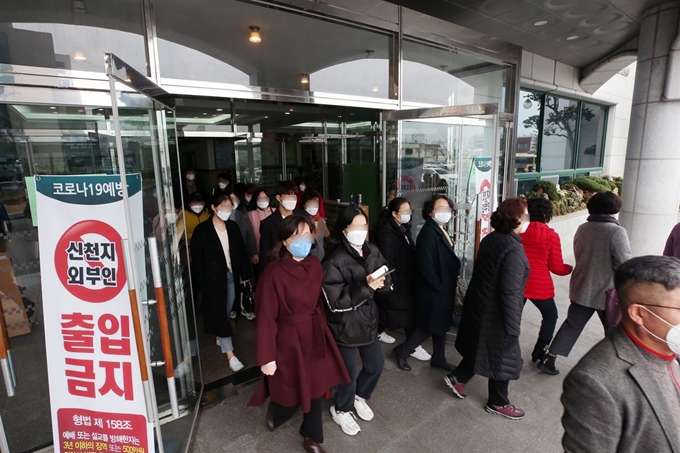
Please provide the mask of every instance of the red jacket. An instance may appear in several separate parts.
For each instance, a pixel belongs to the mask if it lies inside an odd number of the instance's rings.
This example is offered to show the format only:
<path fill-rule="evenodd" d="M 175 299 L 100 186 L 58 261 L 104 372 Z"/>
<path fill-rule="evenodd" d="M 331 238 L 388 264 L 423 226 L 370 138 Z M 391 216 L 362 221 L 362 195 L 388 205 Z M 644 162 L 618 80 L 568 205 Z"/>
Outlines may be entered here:
<path fill-rule="evenodd" d="M 555 294 L 553 281 L 550 272 L 562 276 L 569 275 L 573 269 L 571 265 L 565 264 L 563 260 L 559 235 L 545 223 L 539 222 L 531 222 L 526 232 L 520 235 L 522 239 L 525 252 L 529 262 L 530 272 L 524 295 L 527 299 L 538 300 L 545 300 L 554 298 Z"/>

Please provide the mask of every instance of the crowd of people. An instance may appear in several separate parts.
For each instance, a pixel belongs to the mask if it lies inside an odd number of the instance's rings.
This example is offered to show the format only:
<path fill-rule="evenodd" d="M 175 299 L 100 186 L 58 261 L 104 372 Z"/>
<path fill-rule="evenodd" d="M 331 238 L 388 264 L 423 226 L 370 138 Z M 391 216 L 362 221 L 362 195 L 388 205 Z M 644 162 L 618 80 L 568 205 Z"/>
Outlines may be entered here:
<path fill-rule="evenodd" d="M 548 226 L 553 212 L 548 199 L 507 198 L 491 216 L 492 231 L 480 242 L 454 345 L 462 359 L 456 366 L 446 359 L 446 334 L 451 329 L 461 263 L 447 229 L 455 206 L 445 195 L 435 195 L 422 207 L 425 223 L 414 241 L 411 203 L 397 196 L 382 210 L 373 229 L 363 208 L 351 205 L 343 209 L 328 231 L 321 194 L 304 181 L 280 181 L 271 195 L 263 189 L 244 185 L 232 189 L 228 175 L 222 175 L 207 204 L 193 172 L 188 170 L 184 189 L 186 233 L 190 240 L 192 271 L 202 296 L 205 332 L 214 336 L 234 372 L 244 367 L 235 355 L 230 322 L 237 291 L 245 285 L 255 285 L 256 359 L 264 375 L 249 405 L 260 406 L 270 399 L 265 422 L 271 431 L 290 420 L 299 408 L 305 413 L 299 430 L 306 452 L 323 452 L 322 398 L 332 398 L 331 417 L 346 435 L 356 436 L 375 415 L 368 402 L 379 383 L 385 360 L 380 343 L 397 343 L 388 332 L 403 329 L 406 340 L 391 350 L 398 369 L 410 372 L 409 357 L 429 362 L 432 367 L 446 371 L 443 379 L 455 398 L 466 398 L 466 384 L 476 375 L 488 378 L 487 412 L 514 420 L 522 419 L 526 412 L 509 400 L 509 382 L 520 378 L 523 362 L 519 338 L 527 299 L 541 312 L 542 322 L 531 358 L 541 372 L 551 376 L 558 375 L 557 356 L 567 357 L 593 313 L 600 318 L 606 338 L 590 351 L 564 380 L 564 449 L 569 452 L 680 452 L 680 369 L 676 355 L 680 352 L 680 260 L 674 257 L 651 256 L 632 258 L 626 230 L 617 221 L 622 199 L 612 192 L 596 193 L 588 202 L 588 221 L 579 227 L 574 238 L 575 266 L 564 263 L 559 235 Z M 552 274 L 570 277 L 568 316 L 555 335 L 558 316 Z M 672 232 L 665 255 L 680 253 L 680 226 Z M 431 356 L 421 345 L 431 337 L 433 349 Z M 609 310 L 618 309 L 620 321 L 612 322 Z"/>

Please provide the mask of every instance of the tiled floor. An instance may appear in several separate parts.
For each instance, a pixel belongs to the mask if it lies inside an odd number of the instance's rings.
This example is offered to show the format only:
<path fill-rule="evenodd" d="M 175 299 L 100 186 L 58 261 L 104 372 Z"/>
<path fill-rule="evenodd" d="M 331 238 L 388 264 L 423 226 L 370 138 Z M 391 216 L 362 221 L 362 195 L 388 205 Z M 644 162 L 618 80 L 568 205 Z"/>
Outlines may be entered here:
<path fill-rule="evenodd" d="M 603 337 L 602 328 L 595 316 L 587 326 L 569 358 L 558 360 L 562 375 L 555 377 L 540 374 L 529 359 L 540 326 L 540 313 L 529 303 L 525 311 L 521 339 L 525 362 L 521 379 L 510 384 L 511 401 L 526 410 L 526 418 L 520 421 L 512 421 L 488 414 L 482 409 L 486 399 L 486 380 L 477 376 L 468 386 L 468 399 L 456 400 L 442 380 L 444 372 L 430 368 L 429 364 L 410 359 L 413 371 L 405 372 L 396 368 L 392 359 L 388 357 L 383 375 L 370 404 L 377 416 L 372 422 L 358 421 L 363 431 L 354 437 L 346 436 L 332 420 L 326 409 L 324 414 L 325 446 L 328 452 L 498 452 L 561 452 L 561 423 L 562 407 L 559 401 L 563 377 L 588 350 Z M 195 453 L 245 452 L 288 452 L 303 451 L 298 431 L 301 414 L 274 433 L 267 431 L 264 422 L 266 407 L 253 408 L 246 405 L 255 387 L 251 385 L 240 389 L 239 394 L 203 411 L 199 416 L 196 438 L 191 450 Z M 565 317 L 568 304 L 568 278 L 555 277 L 561 322 Z M 458 363 L 460 357 L 452 346 L 456 336 L 450 335 L 446 354 L 451 362 Z M 385 356 L 389 355 L 390 346 L 384 345 Z M 393 333 L 401 342 L 404 335 Z M 424 345 L 431 352 L 431 345 Z"/>

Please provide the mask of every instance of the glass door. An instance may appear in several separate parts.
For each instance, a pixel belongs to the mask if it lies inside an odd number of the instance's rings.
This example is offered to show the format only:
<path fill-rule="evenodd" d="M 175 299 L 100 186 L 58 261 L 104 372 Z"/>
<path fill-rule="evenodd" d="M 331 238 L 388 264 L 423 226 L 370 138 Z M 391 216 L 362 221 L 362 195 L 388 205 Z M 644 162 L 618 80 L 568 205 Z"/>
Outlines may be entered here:
<path fill-rule="evenodd" d="M 457 254 L 463 263 L 464 276 L 471 275 L 476 240 L 477 219 L 496 208 L 499 190 L 499 173 L 503 156 L 498 144 L 498 122 L 497 107 L 494 103 L 477 105 L 383 112 L 383 200 L 385 205 L 396 197 L 405 197 L 412 203 L 413 213 L 414 237 L 425 222 L 421 213 L 424 203 L 435 194 L 444 194 L 454 201 L 453 219 L 449 224 L 449 233 L 454 241 Z M 485 191 L 489 196 L 485 214 L 478 212 L 478 194 Z M 480 172 L 480 168 L 488 170 L 487 177 L 490 187 L 480 188 L 485 172 Z"/>
<path fill-rule="evenodd" d="M 174 103 L 171 97 L 114 55 L 106 54 L 107 72 L 110 80 L 113 121 L 108 143 L 110 162 L 106 172 L 112 174 L 141 174 L 143 193 L 141 213 L 132 204 L 129 210 L 130 219 L 141 218 L 143 225 L 143 237 L 133 237 L 137 258 L 137 291 L 141 298 L 147 345 L 147 354 L 151 367 L 149 382 L 152 392 L 150 396 L 160 430 L 158 451 L 183 451 L 187 449 L 201 391 L 201 380 L 189 265 L 183 206 L 182 192 L 172 189 L 179 186 L 179 168 Z M 147 100 L 148 108 L 129 107 L 129 98 L 141 96 Z"/>

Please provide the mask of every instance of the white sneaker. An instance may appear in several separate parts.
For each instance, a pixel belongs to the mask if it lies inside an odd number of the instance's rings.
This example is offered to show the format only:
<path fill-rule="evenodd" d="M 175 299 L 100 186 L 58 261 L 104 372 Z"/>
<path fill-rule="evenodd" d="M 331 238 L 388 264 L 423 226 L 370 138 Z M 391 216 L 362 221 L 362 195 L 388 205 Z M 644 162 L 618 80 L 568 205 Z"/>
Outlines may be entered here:
<path fill-rule="evenodd" d="M 244 367 L 243 363 L 235 356 L 233 356 L 229 361 L 229 365 L 230 369 L 234 372 L 237 372 L 243 369 Z"/>
<path fill-rule="evenodd" d="M 431 360 L 431 356 L 422 346 L 418 346 L 415 350 L 411 355 L 411 357 L 421 361 L 427 361 Z"/>
<path fill-rule="evenodd" d="M 378 340 L 383 343 L 388 344 L 392 344 L 396 342 L 396 339 L 385 332 L 381 332 L 378 336 Z"/>
<path fill-rule="evenodd" d="M 366 421 L 370 421 L 374 418 L 374 414 L 371 408 L 367 404 L 365 399 L 355 395 L 355 409 L 358 415 L 361 419 Z"/>
<path fill-rule="evenodd" d="M 329 409 L 331 414 L 334 422 L 338 424 L 342 429 L 345 434 L 352 436 L 357 434 L 362 430 L 356 422 L 356 418 L 352 412 L 335 412 L 335 406 L 333 406 Z"/>

